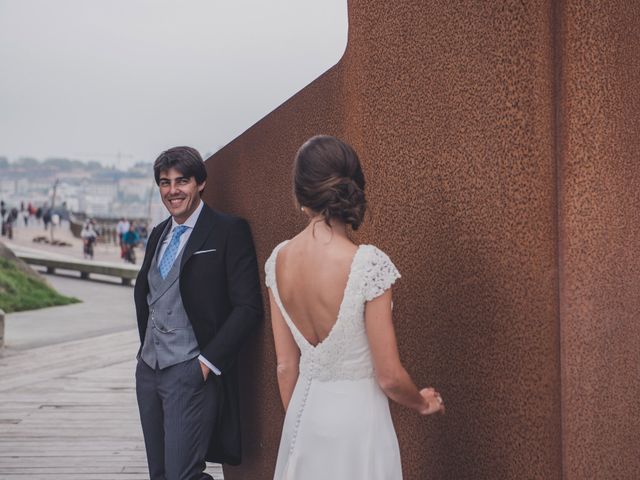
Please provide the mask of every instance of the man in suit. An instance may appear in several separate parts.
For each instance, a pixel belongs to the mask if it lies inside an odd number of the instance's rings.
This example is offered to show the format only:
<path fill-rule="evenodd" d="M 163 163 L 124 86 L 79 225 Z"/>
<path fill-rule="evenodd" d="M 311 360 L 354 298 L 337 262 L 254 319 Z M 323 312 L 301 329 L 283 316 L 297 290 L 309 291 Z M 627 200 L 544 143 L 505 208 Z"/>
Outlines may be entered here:
<path fill-rule="evenodd" d="M 154 174 L 162 200 L 172 216 L 156 226 L 150 234 L 143 263 L 135 284 L 134 296 L 141 344 L 136 372 L 136 390 L 151 480 L 195 480 L 212 479 L 204 472 L 206 460 L 237 465 L 240 461 L 240 425 L 237 394 L 236 357 L 247 337 L 259 325 L 263 313 L 256 256 L 250 229 L 245 220 L 211 210 L 200 198 L 206 182 L 206 169 L 198 151 L 189 147 L 176 147 L 163 152 L 154 163 Z"/>

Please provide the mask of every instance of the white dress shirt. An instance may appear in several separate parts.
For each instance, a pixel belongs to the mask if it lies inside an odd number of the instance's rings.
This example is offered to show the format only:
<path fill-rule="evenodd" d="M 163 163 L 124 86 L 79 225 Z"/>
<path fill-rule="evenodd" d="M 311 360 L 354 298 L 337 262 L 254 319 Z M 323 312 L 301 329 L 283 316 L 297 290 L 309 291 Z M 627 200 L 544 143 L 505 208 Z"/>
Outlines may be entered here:
<path fill-rule="evenodd" d="M 188 227 L 186 231 L 180 236 L 180 241 L 176 255 L 180 253 L 183 248 L 186 244 L 191 234 L 205 203 L 201 200 L 198 206 L 196 209 L 182 225 Z M 165 237 L 158 253 L 157 260 L 157 266 L 159 267 L 162 257 L 170 242 L 176 227 L 180 225 L 176 222 L 173 216 L 171 222 L 172 222 L 171 229 Z M 203 356 L 199 355 L 198 359 L 217 375 L 221 375 L 221 372 Z"/>

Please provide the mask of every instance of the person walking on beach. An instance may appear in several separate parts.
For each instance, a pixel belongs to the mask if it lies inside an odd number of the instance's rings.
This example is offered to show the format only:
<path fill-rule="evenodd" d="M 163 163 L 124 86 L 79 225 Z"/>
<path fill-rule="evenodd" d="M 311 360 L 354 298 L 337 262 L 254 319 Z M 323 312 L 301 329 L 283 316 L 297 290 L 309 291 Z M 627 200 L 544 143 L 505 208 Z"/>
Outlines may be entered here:
<path fill-rule="evenodd" d="M 135 247 L 140 243 L 140 237 L 136 229 L 136 226 L 132 221 L 129 226 L 129 230 L 122 236 L 122 243 L 124 251 L 124 260 L 129 263 L 134 264 L 136 263 Z"/>
<path fill-rule="evenodd" d="M 301 146 L 294 161 L 294 193 L 298 205 L 308 218 L 308 225 L 293 238 L 277 245 L 265 265 L 277 362 L 277 375 L 281 399 L 286 412 L 274 476 L 275 480 L 301 479 L 308 480 L 397 480 L 402 478 L 399 447 L 391 417 L 387 397 L 424 415 L 444 412 L 444 403 L 439 393 L 432 388 L 418 390 L 400 362 L 392 320 L 392 302 L 391 287 L 401 275 L 388 256 L 374 245 L 355 245 L 349 236 L 348 228 L 357 229 L 363 220 L 366 207 L 364 174 L 355 151 L 348 145 L 333 137 L 316 135 Z"/>
<path fill-rule="evenodd" d="M 259 324 L 263 315 L 257 261 L 250 228 L 245 220 L 212 210 L 200 198 L 206 182 L 207 173 L 201 155 L 191 147 L 174 147 L 160 154 L 154 165 L 154 175 L 163 202 L 171 216 L 152 230 L 134 291 L 137 319 L 141 344 L 136 371 L 136 392 L 151 480 L 195 480 L 212 479 L 205 471 L 205 460 L 221 463 L 238 464 L 241 460 L 239 411 L 236 363 L 237 354 L 247 338 Z"/>
<path fill-rule="evenodd" d="M 4 200 L 0 201 L 0 219 L 1 231 L 1 235 L 4 236 L 6 235 L 5 216 L 7 213 L 7 208 L 4 201 L 2 201 Z"/>
<path fill-rule="evenodd" d="M 118 242 L 119 247 L 120 245 L 120 254 L 121 258 L 125 259 L 124 235 L 129 231 L 130 223 L 124 218 L 120 218 L 120 219 L 116 226 L 116 231 Z"/>
<path fill-rule="evenodd" d="M 96 242 L 98 236 L 94 226 L 93 220 L 89 218 L 85 223 L 81 232 L 81 238 L 83 242 L 83 250 L 84 258 L 87 259 L 87 258 L 92 260 L 94 257 L 94 246 Z"/>

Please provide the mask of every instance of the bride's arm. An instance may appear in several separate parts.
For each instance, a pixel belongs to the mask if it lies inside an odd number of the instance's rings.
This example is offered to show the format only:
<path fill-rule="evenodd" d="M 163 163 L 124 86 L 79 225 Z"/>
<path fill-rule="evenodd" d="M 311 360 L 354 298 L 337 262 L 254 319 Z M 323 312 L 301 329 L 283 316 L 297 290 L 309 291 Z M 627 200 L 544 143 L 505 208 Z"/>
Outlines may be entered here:
<path fill-rule="evenodd" d="M 366 303 L 365 308 L 365 321 L 367 334 L 371 349 L 376 376 L 378 383 L 387 396 L 396 402 L 416 410 L 421 414 L 426 415 L 440 411 L 444 414 L 444 406 L 441 402 L 439 394 L 432 388 L 426 388 L 419 391 L 400 361 L 395 333 L 392 321 L 392 301 L 391 289 L 388 289 L 381 295 Z"/>
<path fill-rule="evenodd" d="M 281 399 L 285 410 L 287 410 L 299 373 L 299 366 L 300 352 L 274 298 L 270 288 L 269 290 L 270 308 L 272 329 L 273 333 L 277 360 L 277 377 Z"/>

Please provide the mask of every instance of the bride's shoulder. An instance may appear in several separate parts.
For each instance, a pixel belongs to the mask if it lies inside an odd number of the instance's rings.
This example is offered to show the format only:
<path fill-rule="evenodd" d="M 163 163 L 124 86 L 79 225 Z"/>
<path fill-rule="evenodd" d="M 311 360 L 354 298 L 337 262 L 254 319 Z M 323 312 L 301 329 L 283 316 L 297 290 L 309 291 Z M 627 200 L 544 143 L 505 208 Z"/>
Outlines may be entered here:
<path fill-rule="evenodd" d="M 362 291 L 367 301 L 371 300 L 381 294 L 390 287 L 401 276 L 397 268 L 387 254 L 376 246 L 367 244 L 359 246 L 360 260 L 359 265 L 361 273 L 361 279 Z"/>
<path fill-rule="evenodd" d="M 367 262 L 371 262 L 375 263 L 386 262 L 392 263 L 389 255 L 375 245 L 367 244 L 361 244 L 358 248 L 361 254 L 361 257 Z"/>
<path fill-rule="evenodd" d="M 280 249 L 286 245 L 289 240 L 284 240 L 275 247 L 268 258 L 265 263 L 265 275 L 267 287 L 270 287 L 273 282 L 273 279 L 275 271 L 275 261 L 278 253 Z"/>
<path fill-rule="evenodd" d="M 286 245 L 289 241 L 288 239 L 281 242 L 277 245 L 274 248 L 269 258 L 275 257 L 280 249 Z"/>

